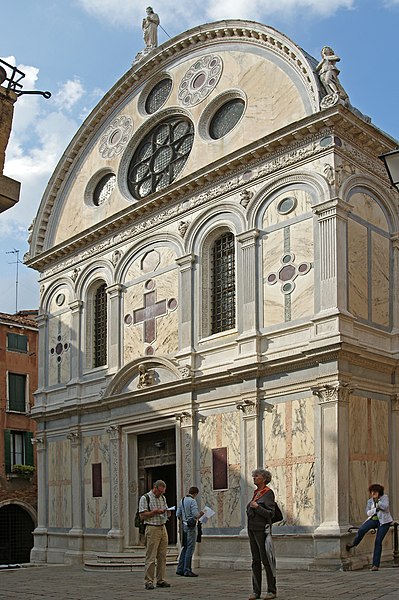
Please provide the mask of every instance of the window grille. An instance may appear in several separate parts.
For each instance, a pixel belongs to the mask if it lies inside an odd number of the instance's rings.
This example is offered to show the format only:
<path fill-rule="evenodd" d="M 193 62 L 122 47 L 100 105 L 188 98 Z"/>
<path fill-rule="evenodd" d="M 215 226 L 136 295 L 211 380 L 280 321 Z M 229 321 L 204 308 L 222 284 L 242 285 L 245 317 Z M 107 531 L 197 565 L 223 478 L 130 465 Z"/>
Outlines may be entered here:
<path fill-rule="evenodd" d="M 94 355 L 94 367 L 97 367 L 105 365 L 107 361 L 107 305 L 106 284 L 102 284 L 96 291 L 94 301 L 94 349 L 93 347 Z"/>
<path fill-rule="evenodd" d="M 153 114 L 160 108 L 164 105 L 170 93 L 172 86 L 172 81 L 167 78 L 158 82 L 152 89 L 148 95 L 145 104 L 145 109 L 148 114 Z"/>
<path fill-rule="evenodd" d="M 245 105 L 244 101 L 238 98 L 229 101 L 219 108 L 219 109 L 213 117 L 210 123 L 209 130 L 210 136 L 214 139 L 220 139 L 229 133 L 237 124 L 241 118 L 244 111 Z"/>
<path fill-rule="evenodd" d="M 212 326 L 211 333 L 215 334 L 235 327 L 235 252 L 234 237 L 232 233 L 225 233 L 215 241 L 212 254 Z"/>

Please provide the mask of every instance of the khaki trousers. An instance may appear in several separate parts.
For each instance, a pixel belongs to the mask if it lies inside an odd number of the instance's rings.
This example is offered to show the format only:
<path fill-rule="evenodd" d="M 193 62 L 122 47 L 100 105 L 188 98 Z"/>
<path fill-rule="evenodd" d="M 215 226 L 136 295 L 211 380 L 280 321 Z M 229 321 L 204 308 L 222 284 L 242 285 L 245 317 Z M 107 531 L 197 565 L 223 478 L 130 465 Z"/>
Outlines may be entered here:
<path fill-rule="evenodd" d="M 165 525 L 159 526 L 155 526 L 147 525 L 145 533 L 146 546 L 145 565 L 145 583 L 154 583 L 155 571 L 156 566 L 156 579 L 158 583 L 165 581 L 166 567 L 166 561 L 168 542 L 168 537 Z"/>

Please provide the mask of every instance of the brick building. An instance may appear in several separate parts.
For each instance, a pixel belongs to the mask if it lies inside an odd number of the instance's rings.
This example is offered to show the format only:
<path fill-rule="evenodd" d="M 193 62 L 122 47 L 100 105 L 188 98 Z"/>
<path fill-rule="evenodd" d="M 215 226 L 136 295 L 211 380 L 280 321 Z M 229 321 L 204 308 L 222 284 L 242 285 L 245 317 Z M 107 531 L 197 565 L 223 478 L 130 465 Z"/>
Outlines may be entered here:
<path fill-rule="evenodd" d="M 14 105 L 17 99 L 17 94 L 12 90 L 7 88 L 2 85 L 6 79 L 6 71 L 0 63 L 0 213 L 12 207 L 19 201 L 20 189 L 20 182 L 4 175 L 3 174 L 6 150 L 11 132 L 14 109 Z"/>
<path fill-rule="evenodd" d="M 30 551 L 33 545 L 33 530 L 36 524 L 37 490 L 34 449 L 32 439 L 35 429 L 35 424 L 30 415 L 33 399 L 33 393 L 37 388 L 37 340 L 38 332 L 35 318 L 38 311 L 22 311 L 14 315 L 0 313 L 0 565 L 21 562 L 29 562 Z"/>

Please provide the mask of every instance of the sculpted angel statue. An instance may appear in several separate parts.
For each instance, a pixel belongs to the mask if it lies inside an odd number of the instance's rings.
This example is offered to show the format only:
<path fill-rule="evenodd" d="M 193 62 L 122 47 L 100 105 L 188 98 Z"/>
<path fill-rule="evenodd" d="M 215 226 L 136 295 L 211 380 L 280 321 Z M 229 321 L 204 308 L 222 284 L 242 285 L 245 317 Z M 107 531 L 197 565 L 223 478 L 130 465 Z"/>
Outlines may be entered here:
<path fill-rule="evenodd" d="M 143 36 L 145 44 L 148 49 L 156 48 L 158 44 L 157 32 L 160 21 L 158 14 L 154 13 L 152 7 L 147 7 L 146 11 L 147 15 L 142 22 Z"/>

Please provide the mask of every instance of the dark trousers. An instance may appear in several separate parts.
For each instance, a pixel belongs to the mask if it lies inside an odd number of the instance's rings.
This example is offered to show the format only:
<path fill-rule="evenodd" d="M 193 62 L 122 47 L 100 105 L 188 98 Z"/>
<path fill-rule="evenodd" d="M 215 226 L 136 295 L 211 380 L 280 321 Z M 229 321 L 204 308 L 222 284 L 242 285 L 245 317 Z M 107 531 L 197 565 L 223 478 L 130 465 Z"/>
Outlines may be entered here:
<path fill-rule="evenodd" d="M 265 543 L 266 535 L 263 530 L 259 531 L 248 530 L 248 533 L 252 558 L 252 579 L 253 591 L 257 596 L 261 596 L 262 582 L 262 565 L 264 566 L 266 573 L 268 592 L 276 593 L 276 580 L 270 567 L 265 548 Z"/>
<path fill-rule="evenodd" d="M 368 519 L 363 523 L 359 529 L 357 534 L 353 542 L 353 545 L 356 546 L 360 543 L 366 533 L 372 529 L 377 529 L 375 542 L 374 547 L 373 560 L 372 562 L 373 566 L 379 567 L 380 563 L 381 556 L 382 550 L 382 543 L 384 538 L 389 530 L 391 523 L 380 525 L 379 521 L 377 520 Z"/>

